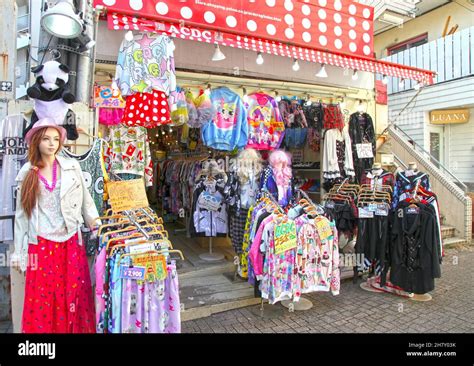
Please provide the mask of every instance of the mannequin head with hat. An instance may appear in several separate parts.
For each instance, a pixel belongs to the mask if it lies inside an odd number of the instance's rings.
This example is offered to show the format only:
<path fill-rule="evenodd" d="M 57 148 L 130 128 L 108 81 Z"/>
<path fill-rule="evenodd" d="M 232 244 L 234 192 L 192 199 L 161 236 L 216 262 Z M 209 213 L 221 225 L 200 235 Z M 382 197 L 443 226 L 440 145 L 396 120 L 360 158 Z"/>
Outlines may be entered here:
<path fill-rule="evenodd" d="M 47 177 L 51 175 L 53 164 L 57 154 L 64 144 L 66 137 L 66 132 L 64 128 L 57 125 L 53 119 L 49 118 L 45 118 L 39 120 L 27 134 L 25 139 L 28 145 L 28 159 L 31 165 L 31 169 L 26 176 L 23 185 L 23 189 L 21 197 L 21 203 L 24 210 L 28 217 L 30 217 L 39 195 L 39 181 L 38 172 Z"/>

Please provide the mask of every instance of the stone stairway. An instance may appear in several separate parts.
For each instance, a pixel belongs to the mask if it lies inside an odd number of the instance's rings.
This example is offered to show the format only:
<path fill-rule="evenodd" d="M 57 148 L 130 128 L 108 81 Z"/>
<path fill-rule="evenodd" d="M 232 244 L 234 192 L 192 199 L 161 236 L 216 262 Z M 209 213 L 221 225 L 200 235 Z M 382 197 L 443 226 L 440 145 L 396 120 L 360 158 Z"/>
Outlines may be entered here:
<path fill-rule="evenodd" d="M 441 227 L 441 231 L 443 243 L 443 245 L 445 249 L 456 248 L 463 245 L 467 245 L 468 243 L 467 239 L 460 238 L 456 236 L 456 231 L 455 227 L 447 225 L 442 225 Z"/>

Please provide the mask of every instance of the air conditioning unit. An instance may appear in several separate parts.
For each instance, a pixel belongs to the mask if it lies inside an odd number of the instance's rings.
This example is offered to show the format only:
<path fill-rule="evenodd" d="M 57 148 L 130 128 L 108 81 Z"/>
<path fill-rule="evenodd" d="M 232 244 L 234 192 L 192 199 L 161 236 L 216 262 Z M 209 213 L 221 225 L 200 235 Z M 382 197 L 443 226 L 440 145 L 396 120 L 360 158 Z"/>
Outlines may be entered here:
<path fill-rule="evenodd" d="M 380 16 L 378 20 L 382 22 L 397 26 L 399 26 L 403 25 L 404 21 L 404 19 L 402 16 L 393 14 L 391 13 L 385 12 Z"/>

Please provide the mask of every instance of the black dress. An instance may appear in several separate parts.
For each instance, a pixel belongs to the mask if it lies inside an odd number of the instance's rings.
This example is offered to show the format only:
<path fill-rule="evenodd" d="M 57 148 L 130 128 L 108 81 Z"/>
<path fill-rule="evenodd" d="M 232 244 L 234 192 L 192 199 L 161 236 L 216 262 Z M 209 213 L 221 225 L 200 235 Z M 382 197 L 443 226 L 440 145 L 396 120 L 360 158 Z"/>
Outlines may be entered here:
<path fill-rule="evenodd" d="M 354 167 L 356 176 L 355 177 L 357 182 L 359 183 L 365 169 L 368 169 L 372 167 L 374 159 L 372 158 L 358 158 L 356 144 L 365 143 L 371 143 L 372 145 L 373 155 L 375 156 L 376 152 L 375 133 L 372 119 L 369 114 L 356 112 L 350 116 L 349 127 L 349 133 L 352 145 Z"/>

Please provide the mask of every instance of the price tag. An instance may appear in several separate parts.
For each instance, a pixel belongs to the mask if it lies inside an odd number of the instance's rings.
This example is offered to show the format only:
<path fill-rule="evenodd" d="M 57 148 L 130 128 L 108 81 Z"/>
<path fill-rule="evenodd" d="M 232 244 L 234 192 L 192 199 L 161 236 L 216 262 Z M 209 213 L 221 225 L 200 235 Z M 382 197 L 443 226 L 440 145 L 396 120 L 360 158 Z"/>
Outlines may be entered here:
<path fill-rule="evenodd" d="M 124 279 L 139 280 L 143 281 L 145 278 L 145 272 L 146 268 L 144 267 L 131 267 L 123 265 L 122 264 L 120 274 L 120 278 Z"/>
<path fill-rule="evenodd" d="M 335 203 L 333 201 L 329 201 L 327 203 L 326 201 L 325 207 L 327 208 L 331 208 L 332 210 L 335 206 Z"/>
<path fill-rule="evenodd" d="M 213 211 L 217 211 L 221 206 L 222 197 L 221 199 L 221 197 L 217 195 L 213 195 L 205 191 L 200 195 L 199 200 L 199 205 L 203 208 L 207 210 Z"/>
<path fill-rule="evenodd" d="M 367 206 L 367 210 L 373 212 L 375 212 L 377 210 L 378 206 L 377 204 L 370 204 Z"/>
<path fill-rule="evenodd" d="M 142 244 L 128 246 L 131 254 L 142 253 L 154 250 L 155 248 L 153 243 L 148 243 L 146 244 Z M 139 239 L 142 240 L 144 239 Z"/>
<path fill-rule="evenodd" d="M 385 204 L 380 204 L 376 206 L 378 207 L 377 208 L 375 212 L 375 215 L 380 216 L 388 216 L 389 212 L 389 209 L 387 205 Z"/>
<path fill-rule="evenodd" d="M 321 240 L 325 240 L 332 236 L 333 232 L 328 220 L 327 219 L 322 217 L 318 217 L 317 219 L 316 217 L 316 228 L 318 232 L 320 239 Z"/>
<path fill-rule="evenodd" d="M 359 207 L 358 211 L 359 215 L 359 218 L 373 218 L 374 216 L 374 212 L 367 209 L 368 208 Z"/>
<path fill-rule="evenodd" d="M 418 207 L 409 207 L 407 210 L 407 214 L 419 214 L 420 211 Z"/>
<path fill-rule="evenodd" d="M 285 252 L 291 249 L 296 248 L 297 244 L 297 239 L 296 226 L 294 221 L 290 220 L 288 222 L 280 223 L 282 224 L 275 225 L 274 232 L 275 254 L 280 254 Z"/>
<path fill-rule="evenodd" d="M 151 254 L 146 254 L 137 256 L 133 258 L 133 264 L 136 265 L 145 267 L 145 280 L 148 282 L 155 282 L 158 280 L 162 280 L 166 279 L 167 275 L 167 271 L 166 260 L 164 255 L 153 253 L 149 253 Z"/>

